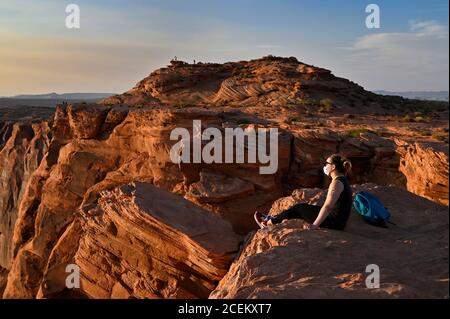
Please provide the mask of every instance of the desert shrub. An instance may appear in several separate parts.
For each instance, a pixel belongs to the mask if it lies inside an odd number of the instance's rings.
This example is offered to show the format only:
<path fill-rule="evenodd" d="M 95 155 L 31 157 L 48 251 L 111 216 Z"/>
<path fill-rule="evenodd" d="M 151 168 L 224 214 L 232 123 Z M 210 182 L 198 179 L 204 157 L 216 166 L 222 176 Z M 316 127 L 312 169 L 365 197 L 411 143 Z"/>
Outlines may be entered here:
<path fill-rule="evenodd" d="M 406 114 L 402 119 L 402 121 L 406 122 L 410 122 L 423 123 L 431 120 L 432 119 L 430 116 L 424 117 L 421 112 L 415 112 L 411 114 Z"/>
<path fill-rule="evenodd" d="M 420 116 L 416 116 L 414 119 L 415 122 L 421 122 L 419 123 L 424 122 L 426 121 L 424 117 Z"/>
<path fill-rule="evenodd" d="M 406 115 L 402 118 L 402 121 L 407 122 L 412 122 L 415 120 L 408 114 Z"/>
<path fill-rule="evenodd" d="M 330 99 L 322 99 L 321 101 L 320 99 L 319 105 L 320 107 L 318 111 L 321 112 L 330 112 L 332 110 L 333 106 L 333 101 Z"/>

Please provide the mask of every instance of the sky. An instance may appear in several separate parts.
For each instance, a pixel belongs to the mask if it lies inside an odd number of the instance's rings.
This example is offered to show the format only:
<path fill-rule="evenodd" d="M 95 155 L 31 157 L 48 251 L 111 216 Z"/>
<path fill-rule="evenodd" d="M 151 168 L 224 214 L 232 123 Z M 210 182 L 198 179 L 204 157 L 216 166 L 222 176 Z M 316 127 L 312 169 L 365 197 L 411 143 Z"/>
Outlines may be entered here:
<path fill-rule="evenodd" d="M 449 48 L 448 25 L 449 8 L 447 0 L 373 0 L 369 1 L 353 0 L 159 0 L 150 1 L 130 0 L 74 0 L 70 1 L 54 0 L 0 0 L 0 96 L 57 92 L 105 92 L 120 93 L 129 89 L 155 69 L 166 66 L 174 56 L 184 61 L 221 62 L 247 60 L 269 55 L 294 56 L 300 61 L 329 69 L 337 76 L 347 78 L 369 90 L 414 91 L 449 90 Z M 66 6 L 72 3 L 80 7 L 80 29 L 66 29 Z M 366 6 L 372 2 L 380 7 L 380 29 L 366 28 Z"/>

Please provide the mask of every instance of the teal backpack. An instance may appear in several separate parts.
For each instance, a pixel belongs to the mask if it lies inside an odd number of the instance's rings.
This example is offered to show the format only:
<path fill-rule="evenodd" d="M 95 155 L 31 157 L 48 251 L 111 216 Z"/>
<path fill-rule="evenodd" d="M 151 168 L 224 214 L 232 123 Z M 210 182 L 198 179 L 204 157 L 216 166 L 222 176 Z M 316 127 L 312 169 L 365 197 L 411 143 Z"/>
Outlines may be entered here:
<path fill-rule="evenodd" d="M 375 196 L 368 192 L 362 191 L 357 193 L 353 202 L 353 205 L 356 211 L 370 224 L 375 226 L 382 227 L 386 228 L 386 222 L 395 225 L 395 224 L 389 221 L 391 216 L 389 211 Z"/>

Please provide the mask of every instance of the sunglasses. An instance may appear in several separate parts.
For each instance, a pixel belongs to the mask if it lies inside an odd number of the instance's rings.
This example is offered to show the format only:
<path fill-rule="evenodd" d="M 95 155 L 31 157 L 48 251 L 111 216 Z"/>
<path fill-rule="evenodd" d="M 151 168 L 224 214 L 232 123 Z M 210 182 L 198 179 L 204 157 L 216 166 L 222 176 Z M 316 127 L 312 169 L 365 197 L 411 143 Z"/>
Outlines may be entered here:
<path fill-rule="evenodd" d="M 325 165 L 329 164 L 330 165 L 334 165 L 334 164 L 326 161 L 325 164 Z"/>

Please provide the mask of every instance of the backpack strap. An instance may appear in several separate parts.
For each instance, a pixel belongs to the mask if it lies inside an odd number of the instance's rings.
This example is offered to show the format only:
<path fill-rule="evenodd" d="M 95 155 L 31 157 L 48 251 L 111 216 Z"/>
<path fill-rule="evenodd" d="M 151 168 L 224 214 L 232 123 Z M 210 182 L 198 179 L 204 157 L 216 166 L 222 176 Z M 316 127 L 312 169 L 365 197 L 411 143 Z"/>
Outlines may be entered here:
<path fill-rule="evenodd" d="M 359 192 L 358 195 L 358 196 L 366 202 L 366 206 L 368 207 L 370 212 L 372 211 L 372 209 L 371 204 L 369 199 L 363 195 L 363 192 Z"/>

